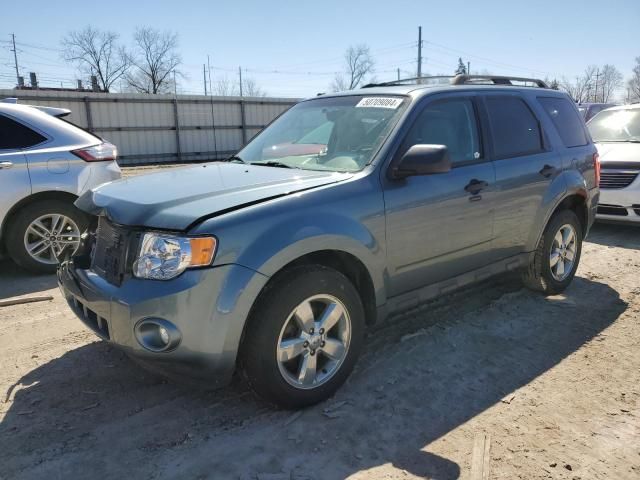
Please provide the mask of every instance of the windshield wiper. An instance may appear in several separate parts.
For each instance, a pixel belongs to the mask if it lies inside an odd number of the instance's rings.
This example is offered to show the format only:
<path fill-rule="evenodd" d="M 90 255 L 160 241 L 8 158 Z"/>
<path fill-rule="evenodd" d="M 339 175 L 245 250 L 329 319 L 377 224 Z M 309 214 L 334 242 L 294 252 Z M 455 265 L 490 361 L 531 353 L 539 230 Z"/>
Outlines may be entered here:
<path fill-rule="evenodd" d="M 283 168 L 295 168 L 290 165 L 277 161 L 267 161 L 265 162 L 250 162 L 251 165 L 261 165 L 274 167 Z"/>
<path fill-rule="evenodd" d="M 232 155 L 221 161 L 228 162 L 236 162 L 245 164 L 246 162 L 240 157 L 236 155 Z"/>

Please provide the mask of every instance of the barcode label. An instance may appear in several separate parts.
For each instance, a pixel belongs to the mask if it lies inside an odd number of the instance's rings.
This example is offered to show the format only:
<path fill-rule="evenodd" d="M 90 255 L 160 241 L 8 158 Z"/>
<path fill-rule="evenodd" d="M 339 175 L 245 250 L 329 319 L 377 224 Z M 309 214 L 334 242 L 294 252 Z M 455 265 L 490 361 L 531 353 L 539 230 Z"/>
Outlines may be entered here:
<path fill-rule="evenodd" d="M 369 108 L 383 108 L 396 109 L 400 106 L 402 102 L 402 98 L 386 97 L 363 97 L 356 106 L 362 108 L 364 107 Z"/>

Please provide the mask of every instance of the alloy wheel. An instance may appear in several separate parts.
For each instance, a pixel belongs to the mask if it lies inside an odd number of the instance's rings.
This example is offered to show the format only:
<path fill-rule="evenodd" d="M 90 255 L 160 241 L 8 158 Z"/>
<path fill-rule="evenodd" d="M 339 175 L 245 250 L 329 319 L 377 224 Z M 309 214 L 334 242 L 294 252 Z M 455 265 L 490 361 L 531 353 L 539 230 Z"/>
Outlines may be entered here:
<path fill-rule="evenodd" d="M 48 264 L 57 264 L 57 255 L 59 255 L 65 247 L 70 247 L 74 253 L 80 244 L 80 232 L 76 223 L 69 217 L 59 214 L 47 214 L 37 218 L 29 224 L 24 235 L 24 244 L 26 252 L 35 260 L 41 263 Z"/>
<path fill-rule="evenodd" d="M 560 282 L 566 279 L 572 273 L 575 263 L 577 251 L 577 237 L 576 232 L 573 226 L 568 223 L 560 227 L 553 240 L 550 253 L 549 263 L 552 275 L 555 280 Z"/>
<path fill-rule="evenodd" d="M 295 307 L 286 320 L 279 336 L 276 352 L 278 365 L 281 375 L 291 385 L 300 389 L 312 389 L 324 384 L 339 370 L 347 355 L 351 338 L 351 320 L 344 304 L 332 295 L 322 294 L 308 298 Z"/>

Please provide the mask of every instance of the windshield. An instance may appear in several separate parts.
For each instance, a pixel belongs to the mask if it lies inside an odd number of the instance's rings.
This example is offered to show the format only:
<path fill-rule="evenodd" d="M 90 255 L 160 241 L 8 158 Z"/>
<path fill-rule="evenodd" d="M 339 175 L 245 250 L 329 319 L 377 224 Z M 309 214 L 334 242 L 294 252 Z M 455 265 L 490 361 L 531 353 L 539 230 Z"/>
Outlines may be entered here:
<path fill-rule="evenodd" d="M 297 104 L 275 121 L 238 153 L 237 157 L 247 163 L 261 165 L 298 168 L 308 170 L 323 170 L 348 172 L 359 171 L 370 162 L 386 137 L 398 120 L 407 103 L 402 97 L 356 96 L 320 98 Z"/>
<path fill-rule="evenodd" d="M 640 142 L 640 109 L 623 109 L 621 110 L 610 110 L 601 112 L 592 119 L 587 125 L 592 137 L 595 142 Z"/>

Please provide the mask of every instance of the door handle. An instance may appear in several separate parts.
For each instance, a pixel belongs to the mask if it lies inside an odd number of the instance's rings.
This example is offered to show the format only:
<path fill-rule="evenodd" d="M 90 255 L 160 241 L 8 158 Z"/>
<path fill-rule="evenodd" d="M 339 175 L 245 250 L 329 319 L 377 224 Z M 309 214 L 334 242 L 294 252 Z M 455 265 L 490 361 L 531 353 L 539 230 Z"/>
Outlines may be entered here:
<path fill-rule="evenodd" d="M 12 167 L 14 163 L 7 161 L 4 162 L 0 162 L 0 170 L 4 169 L 8 169 Z"/>
<path fill-rule="evenodd" d="M 548 178 L 555 174 L 557 170 L 556 167 L 546 164 L 545 164 L 543 168 L 538 172 L 544 177 Z"/>
<path fill-rule="evenodd" d="M 489 184 L 485 181 L 474 179 L 473 179 L 464 187 L 465 191 L 466 191 L 472 195 L 476 195 L 485 188 L 488 187 Z"/>

